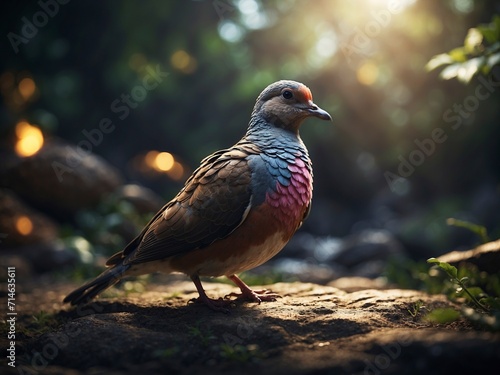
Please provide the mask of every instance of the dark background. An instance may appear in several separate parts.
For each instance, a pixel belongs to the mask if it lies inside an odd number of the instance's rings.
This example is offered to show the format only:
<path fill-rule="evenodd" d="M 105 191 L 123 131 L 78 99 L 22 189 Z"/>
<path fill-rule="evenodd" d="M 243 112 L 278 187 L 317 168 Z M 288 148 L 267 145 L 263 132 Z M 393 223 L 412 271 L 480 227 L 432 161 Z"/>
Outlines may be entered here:
<path fill-rule="evenodd" d="M 29 1 L 4 4 L 0 17 L 1 39 L 0 83 L 2 91 L 0 126 L 3 156 L 13 151 L 16 124 L 23 119 L 42 129 L 45 138 L 58 137 L 76 145 L 86 139 L 83 132 L 98 128 L 103 117 L 111 119 L 115 128 L 91 149 L 121 171 L 126 180 L 150 187 L 167 202 L 177 191 L 202 158 L 215 150 L 233 145 L 244 133 L 255 98 L 267 84 L 280 79 L 299 80 L 311 88 L 315 103 L 332 114 L 333 124 L 308 120 L 300 130 L 315 166 L 314 203 L 312 213 L 302 230 L 318 236 L 344 237 L 368 229 L 387 230 L 399 239 L 414 258 L 428 257 L 477 244 L 477 237 L 462 229 L 446 226 L 446 218 L 453 217 L 484 225 L 493 239 L 499 236 L 500 118 L 498 87 L 485 99 L 477 100 L 476 88 L 483 83 L 475 77 L 466 85 L 456 80 L 440 80 L 438 71 L 426 72 L 425 65 L 435 55 L 462 45 L 469 28 L 488 22 L 500 9 L 499 1 L 447 0 L 404 1 L 396 13 L 388 1 L 302 1 L 127 1 L 70 1 L 66 4 L 51 3 L 53 13 L 34 35 L 14 48 L 8 33 L 22 34 L 23 27 L 42 9 L 40 3 Z M 156 68 L 168 74 L 123 120 L 111 109 L 112 103 L 142 86 L 143 78 Z M 160 173 L 144 163 L 146 153 L 168 151 L 183 168 L 179 173 Z M 430 139 L 436 128 L 442 128 L 447 140 L 429 147 L 429 154 L 419 160 L 415 140 Z M 418 165 L 401 180 L 386 181 L 387 171 L 396 176 L 401 165 L 413 159 Z M 20 95 L 19 83 L 27 77 L 36 85 L 31 94 Z M 462 114 L 452 112 L 462 105 Z"/>

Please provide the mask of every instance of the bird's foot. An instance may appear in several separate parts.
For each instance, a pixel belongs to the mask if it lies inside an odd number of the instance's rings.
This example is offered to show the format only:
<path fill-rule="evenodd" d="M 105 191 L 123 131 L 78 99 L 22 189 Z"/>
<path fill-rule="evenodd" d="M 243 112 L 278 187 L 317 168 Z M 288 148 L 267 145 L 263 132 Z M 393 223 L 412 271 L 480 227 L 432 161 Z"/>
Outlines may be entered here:
<path fill-rule="evenodd" d="M 200 280 L 198 275 L 192 275 L 191 277 L 196 287 L 199 294 L 199 298 L 195 298 L 192 300 L 202 302 L 214 311 L 219 312 L 225 313 L 229 313 L 229 307 L 233 306 L 233 301 L 222 299 L 223 298 L 215 299 L 209 298 L 206 294 L 203 288 Z"/>
<path fill-rule="evenodd" d="M 242 293 L 233 293 L 235 292 L 229 294 L 224 297 L 226 300 L 231 297 L 236 297 L 237 300 L 247 300 L 258 303 L 270 301 L 275 301 L 282 296 L 271 291 L 266 289 L 257 291 L 251 290 L 250 288 L 248 289 L 242 290 Z"/>
<path fill-rule="evenodd" d="M 235 274 L 227 277 L 234 282 L 240 289 L 242 293 L 230 293 L 224 297 L 227 298 L 234 296 L 238 299 L 242 299 L 249 300 L 254 302 L 258 302 L 259 304 L 263 301 L 274 301 L 281 296 L 267 289 L 256 291 L 253 290 L 249 287 L 239 278 Z"/>

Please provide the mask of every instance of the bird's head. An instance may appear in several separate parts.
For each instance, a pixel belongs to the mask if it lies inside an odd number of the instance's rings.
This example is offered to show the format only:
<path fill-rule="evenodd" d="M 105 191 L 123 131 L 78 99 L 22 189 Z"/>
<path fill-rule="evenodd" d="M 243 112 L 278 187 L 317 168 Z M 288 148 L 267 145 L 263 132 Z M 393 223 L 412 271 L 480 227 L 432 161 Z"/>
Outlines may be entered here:
<path fill-rule="evenodd" d="M 309 117 L 316 117 L 325 120 L 331 121 L 332 119 L 329 113 L 318 107 L 313 101 L 310 89 L 302 83 L 288 80 L 282 80 L 267 86 L 258 97 L 252 113 L 252 118 L 257 120 L 262 119 L 267 123 L 271 124 L 277 127 L 286 129 L 296 133 L 304 120 Z"/>

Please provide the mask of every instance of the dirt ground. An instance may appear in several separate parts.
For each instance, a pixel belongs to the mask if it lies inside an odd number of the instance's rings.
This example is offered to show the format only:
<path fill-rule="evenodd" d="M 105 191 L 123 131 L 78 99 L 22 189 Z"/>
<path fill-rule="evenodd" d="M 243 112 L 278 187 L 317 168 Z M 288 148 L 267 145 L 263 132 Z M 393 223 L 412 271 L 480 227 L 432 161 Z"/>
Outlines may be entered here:
<path fill-rule="evenodd" d="M 229 314 L 213 312 L 201 303 L 189 301 L 197 296 L 194 285 L 186 280 L 147 284 L 144 291 L 116 289 L 106 293 L 91 304 L 75 309 L 61 303 L 62 299 L 76 284 L 40 280 L 35 283 L 19 284 L 16 303 L 18 314 L 16 322 L 16 368 L 6 366 L 4 354 L 1 365 L 3 374 L 218 374 L 226 373 L 253 374 L 441 374 L 489 373 L 498 366 L 500 355 L 500 335 L 476 330 L 463 320 L 441 326 L 421 319 L 430 310 L 442 307 L 456 307 L 442 296 L 431 296 L 418 291 L 394 289 L 383 290 L 348 288 L 343 290 L 330 286 L 301 283 L 279 283 L 268 287 L 282 296 L 276 301 L 259 304 L 236 301 Z M 203 282 L 208 295 L 215 298 L 237 291 L 233 285 Z M 2 348 L 9 345 L 6 333 L 2 333 Z"/>

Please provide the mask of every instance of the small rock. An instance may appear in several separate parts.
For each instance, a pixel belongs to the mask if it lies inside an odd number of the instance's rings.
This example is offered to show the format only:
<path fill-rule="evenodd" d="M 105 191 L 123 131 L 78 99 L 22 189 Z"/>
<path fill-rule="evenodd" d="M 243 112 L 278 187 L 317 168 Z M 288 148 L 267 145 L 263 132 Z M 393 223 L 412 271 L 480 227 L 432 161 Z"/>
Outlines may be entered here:
<path fill-rule="evenodd" d="M 57 240 L 59 228 L 57 224 L 44 214 L 28 206 L 23 202 L 11 191 L 4 189 L 0 189 L 0 248 L 13 247 L 43 243 L 49 243 Z"/>
<path fill-rule="evenodd" d="M 138 213 L 143 214 L 147 214 L 152 212 L 156 212 L 166 203 L 160 196 L 150 189 L 136 184 L 126 184 L 118 189 L 116 193 L 118 198 L 126 201 L 130 203 L 135 208 Z"/>
<path fill-rule="evenodd" d="M 19 265 L 22 273 L 27 274 L 32 270 L 38 272 L 50 271 L 62 266 L 75 263 L 76 257 L 61 245 L 58 239 L 59 228 L 57 224 L 44 214 L 29 207 L 13 193 L 5 189 L 0 189 L 0 255 L 6 264 Z"/>
<path fill-rule="evenodd" d="M 0 185 L 12 189 L 27 202 L 47 213 L 65 218 L 79 210 L 93 207 L 106 195 L 114 191 L 120 186 L 122 179 L 117 170 L 100 157 L 91 153 L 86 153 L 78 147 L 60 140 L 51 139 L 46 141 L 41 150 L 33 156 L 21 158 L 13 154 L 6 157 L 5 163 L 0 170 Z"/>

